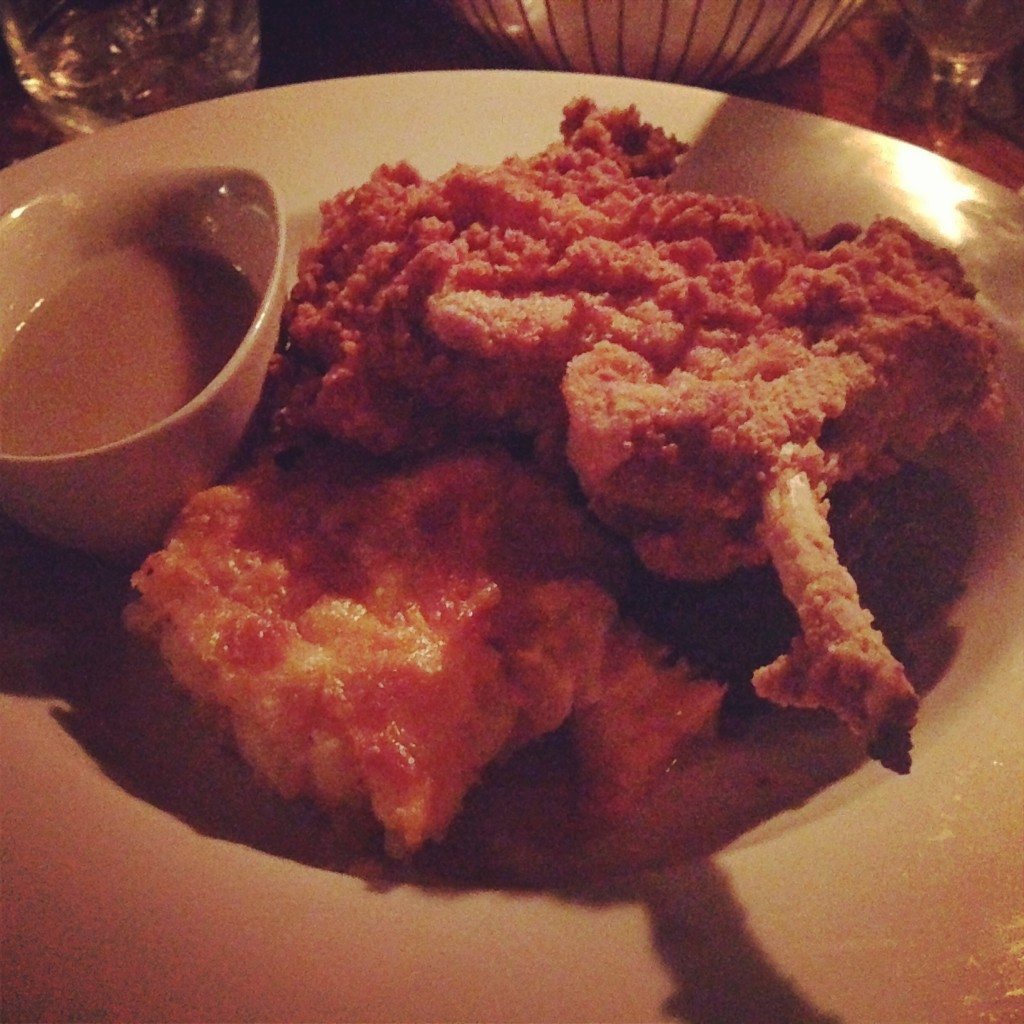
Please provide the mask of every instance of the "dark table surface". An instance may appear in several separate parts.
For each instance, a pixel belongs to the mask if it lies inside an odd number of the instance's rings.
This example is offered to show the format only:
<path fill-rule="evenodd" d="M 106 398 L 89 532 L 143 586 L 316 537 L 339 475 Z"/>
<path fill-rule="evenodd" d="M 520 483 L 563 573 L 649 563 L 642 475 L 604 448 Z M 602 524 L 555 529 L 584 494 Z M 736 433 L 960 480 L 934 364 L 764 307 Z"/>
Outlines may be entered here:
<path fill-rule="evenodd" d="M 330 78 L 425 69 L 511 67 L 508 56 L 490 51 L 439 2 L 424 0 L 261 0 L 263 40 L 259 88 Z M 922 145 L 928 145 L 920 110 L 920 95 L 905 86 L 895 90 L 907 34 L 886 0 L 876 0 L 839 32 L 787 68 L 726 86 L 729 92 L 827 116 Z M 996 70 L 987 86 L 983 108 L 971 119 L 963 141 L 949 157 L 1016 191 L 1024 185 L 1024 50 L 1020 50 Z M 34 113 L 5 56 L 0 57 L 0 167 L 61 142 L 61 137 Z"/>

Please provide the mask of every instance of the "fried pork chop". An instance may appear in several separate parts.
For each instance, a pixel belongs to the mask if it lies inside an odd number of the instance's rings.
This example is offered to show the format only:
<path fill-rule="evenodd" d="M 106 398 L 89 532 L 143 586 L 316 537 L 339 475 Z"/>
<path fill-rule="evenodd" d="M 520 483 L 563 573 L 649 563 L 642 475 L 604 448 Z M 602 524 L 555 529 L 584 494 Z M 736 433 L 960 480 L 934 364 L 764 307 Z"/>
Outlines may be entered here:
<path fill-rule="evenodd" d="M 997 416 L 1000 396 L 993 373 L 997 340 L 954 256 L 929 245 L 898 222 L 887 219 L 862 232 L 846 229 L 788 266 L 774 265 L 775 284 L 757 296 L 750 287 L 734 290 L 736 300 L 759 304 L 759 317 L 744 337 L 731 339 L 725 351 L 715 345 L 697 344 L 667 371 L 623 345 L 603 342 L 569 363 L 562 385 L 569 414 L 568 457 L 599 515 L 632 539 L 639 554 L 654 571 L 676 578 L 716 578 L 737 567 L 771 559 L 804 629 L 791 654 L 754 674 L 754 689 L 778 704 L 830 708 L 867 740 L 873 753 L 894 769 L 907 771 L 917 699 L 912 686 L 859 602 L 856 584 L 839 562 L 828 531 L 826 492 L 838 481 L 888 472 L 952 426 Z M 770 272 L 756 263 L 748 272 L 764 283 Z"/>
<path fill-rule="evenodd" d="M 861 230 L 844 225 L 812 240 L 792 220 L 751 200 L 675 191 L 670 176 L 684 147 L 628 110 L 604 111 L 581 99 L 566 108 L 561 140 L 532 158 L 514 157 L 493 168 L 458 167 L 430 182 L 405 165 L 379 169 L 368 182 L 325 203 L 322 236 L 301 258 L 300 277 L 286 308 L 280 425 L 353 440 L 376 452 L 423 449 L 456 437 L 530 436 L 543 460 L 569 462 L 600 518 L 630 539 L 650 569 L 680 579 L 712 579 L 771 558 L 804 630 L 790 654 L 755 674 L 755 688 L 776 703 L 831 709 L 866 739 L 873 754 L 898 771 L 906 771 L 918 696 L 859 601 L 856 584 L 838 561 L 825 518 L 828 488 L 836 481 L 887 472 L 943 431 L 993 415 L 999 403 L 994 366 L 996 338 L 955 258 L 890 219 Z"/>
<path fill-rule="evenodd" d="M 613 592 L 624 552 L 552 483 L 500 452 L 461 452 L 389 472 L 346 470 L 343 460 L 313 452 L 287 470 L 270 460 L 192 499 L 161 551 L 150 556 L 132 579 L 140 597 L 126 612 L 130 629 L 155 641 L 174 677 L 195 699 L 218 713 L 244 758 L 282 795 L 311 798 L 330 812 L 343 806 L 368 808 L 383 825 L 390 852 L 403 855 L 442 835 L 488 764 L 570 720 L 588 789 L 607 814 L 625 810 L 684 743 L 712 729 L 724 688 L 668 661 L 662 648 L 619 617 Z"/>

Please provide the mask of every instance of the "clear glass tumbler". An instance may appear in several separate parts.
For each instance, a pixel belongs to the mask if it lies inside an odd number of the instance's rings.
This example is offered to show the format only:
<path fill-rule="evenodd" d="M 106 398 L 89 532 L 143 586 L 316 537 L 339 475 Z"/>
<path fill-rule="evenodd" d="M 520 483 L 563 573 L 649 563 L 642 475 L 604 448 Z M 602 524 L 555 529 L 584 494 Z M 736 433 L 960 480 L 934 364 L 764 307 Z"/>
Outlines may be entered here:
<path fill-rule="evenodd" d="M 255 84 L 260 58 L 260 30 L 258 0 L 0 0 L 3 33 L 23 86 L 49 119 L 70 133 L 87 132 L 115 123 L 167 108 L 248 89 Z"/>

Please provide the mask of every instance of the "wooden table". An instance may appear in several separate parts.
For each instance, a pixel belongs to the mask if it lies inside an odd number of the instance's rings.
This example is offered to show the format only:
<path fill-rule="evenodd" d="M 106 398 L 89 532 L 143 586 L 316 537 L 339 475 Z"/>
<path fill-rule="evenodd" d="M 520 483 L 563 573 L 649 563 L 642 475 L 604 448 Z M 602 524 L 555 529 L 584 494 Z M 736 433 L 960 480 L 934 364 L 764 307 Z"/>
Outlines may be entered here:
<path fill-rule="evenodd" d="M 438 3 L 417 0 L 262 0 L 263 46 L 260 87 L 372 73 L 428 69 L 509 67 L 508 58 L 490 51 Z M 920 113 L 905 89 L 891 99 L 906 41 L 905 30 L 884 0 L 879 0 L 816 50 L 784 69 L 729 86 L 727 91 L 830 117 L 922 145 L 928 144 Z M 972 118 L 963 142 L 949 157 L 1016 191 L 1024 185 L 1024 55 L 1020 52 L 1003 69 L 1001 119 Z M 6 59 L 0 68 L 0 167 L 61 142 L 60 136 L 38 117 L 22 92 Z"/>

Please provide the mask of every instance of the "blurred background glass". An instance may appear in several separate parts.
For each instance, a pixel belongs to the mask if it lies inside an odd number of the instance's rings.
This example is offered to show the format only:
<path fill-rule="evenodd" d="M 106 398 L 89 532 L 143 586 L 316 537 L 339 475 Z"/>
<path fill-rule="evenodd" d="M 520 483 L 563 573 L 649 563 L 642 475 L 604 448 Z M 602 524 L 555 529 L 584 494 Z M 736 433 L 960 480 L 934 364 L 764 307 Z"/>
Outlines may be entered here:
<path fill-rule="evenodd" d="M 1024 37 L 1024 0 L 901 0 L 902 11 L 909 28 L 928 54 L 932 84 L 932 94 L 928 112 L 929 127 L 932 143 L 936 149 L 946 150 L 952 147 L 963 132 L 966 114 L 976 100 L 979 88 L 994 61 L 1011 51 Z"/>
<path fill-rule="evenodd" d="M 0 0 L 3 33 L 21 83 L 48 119 L 70 133 L 93 131 L 106 125 L 172 107 L 251 88 L 256 82 L 260 56 L 260 24 L 258 0 L 5 0 Z"/>

